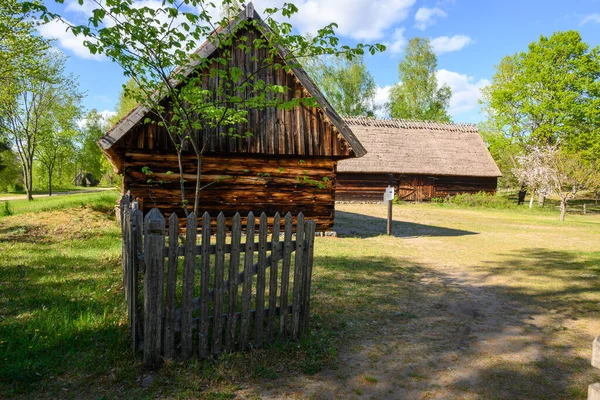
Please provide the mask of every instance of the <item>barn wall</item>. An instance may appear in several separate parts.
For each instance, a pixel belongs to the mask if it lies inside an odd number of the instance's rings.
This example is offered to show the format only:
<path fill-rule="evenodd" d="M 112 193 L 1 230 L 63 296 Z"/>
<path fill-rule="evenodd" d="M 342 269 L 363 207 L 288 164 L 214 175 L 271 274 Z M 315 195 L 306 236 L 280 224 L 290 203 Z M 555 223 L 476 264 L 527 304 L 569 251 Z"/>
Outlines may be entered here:
<path fill-rule="evenodd" d="M 279 107 L 267 107 L 262 110 L 250 109 L 247 115 L 247 123 L 237 125 L 235 135 L 230 133 L 226 128 L 220 127 L 218 132 L 208 128 L 196 131 L 195 136 L 200 149 L 205 145 L 207 152 L 225 154 L 263 154 L 288 156 L 349 158 L 354 155 L 353 150 L 327 117 L 322 108 L 297 106 L 291 109 L 286 109 Z M 277 94 L 278 99 L 283 102 L 288 102 L 298 98 L 312 97 L 292 72 L 287 72 L 282 68 L 276 69 L 269 64 L 266 49 L 257 49 L 251 44 L 258 38 L 263 36 L 254 29 L 243 31 L 246 40 L 245 45 L 252 49 L 248 54 L 238 49 L 234 50 L 227 66 L 214 62 L 209 69 L 228 69 L 235 66 L 243 71 L 245 79 L 262 81 L 268 84 L 284 86 L 288 88 L 285 94 Z M 164 152 L 174 151 L 174 145 L 170 139 L 166 130 L 155 123 L 137 124 L 115 147 L 132 150 L 148 150 L 159 149 Z M 218 101 L 215 93 L 218 86 L 218 75 L 201 71 L 203 88 L 214 94 L 207 101 Z M 240 93 L 240 97 L 252 97 L 263 93 L 245 93 Z M 266 94 L 270 101 L 276 95 Z M 285 62 L 279 57 L 280 64 Z M 238 45 L 243 43 L 238 39 Z"/>
<path fill-rule="evenodd" d="M 461 193 L 476 193 L 482 191 L 489 193 L 495 193 L 497 185 L 497 177 L 466 177 L 444 176 L 401 175 L 395 174 L 394 179 L 395 192 L 400 199 L 408 201 L 427 201 L 434 197 L 443 197 L 455 195 Z M 336 183 L 336 201 L 355 201 L 378 202 L 382 201 L 384 191 L 388 185 L 388 174 L 338 173 Z"/>
<path fill-rule="evenodd" d="M 210 185 L 202 190 L 200 198 L 200 214 L 207 212 L 216 217 L 222 211 L 229 220 L 237 211 L 244 216 L 252 210 L 257 216 L 264 211 L 271 218 L 277 211 L 282 215 L 290 211 L 294 217 L 301 211 L 306 217 L 315 221 L 319 231 L 331 230 L 333 225 L 335 193 L 333 187 L 335 183 L 335 161 L 322 159 L 278 158 L 231 156 L 226 157 L 208 156 L 203 159 L 202 172 L 202 185 Z M 168 216 L 174 210 L 181 219 L 184 215 L 179 187 L 179 172 L 175 155 L 160 155 L 138 152 L 129 152 L 124 154 L 124 190 L 130 190 L 131 194 L 142 199 L 143 212 L 155 207 Z M 196 164 L 194 158 L 188 156 L 184 162 L 184 173 L 186 198 L 189 202 L 189 208 L 193 209 Z M 151 171 L 152 175 L 143 172 L 144 166 Z"/>

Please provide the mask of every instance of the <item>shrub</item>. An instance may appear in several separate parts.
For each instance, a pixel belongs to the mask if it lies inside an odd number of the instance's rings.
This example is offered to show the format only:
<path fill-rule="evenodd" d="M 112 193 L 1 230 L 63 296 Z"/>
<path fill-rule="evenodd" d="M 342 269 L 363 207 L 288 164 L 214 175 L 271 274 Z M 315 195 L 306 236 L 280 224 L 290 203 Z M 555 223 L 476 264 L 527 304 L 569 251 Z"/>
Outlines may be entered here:
<path fill-rule="evenodd" d="M 10 205 L 8 201 L 5 201 L 0 211 L 0 216 L 12 216 L 13 214 L 13 212 Z"/>
<path fill-rule="evenodd" d="M 450 203 L 465 207 L 473 207 L 496 208 L 501 209 L 516 208 L 517 206 L 516 202 L 512 201 L 508 198 L 502 195 L 496 194 L 491 194 L 484 192 L 480 192 L 473 194 L 465 193 L 446 198 L 444 201 Z"/>

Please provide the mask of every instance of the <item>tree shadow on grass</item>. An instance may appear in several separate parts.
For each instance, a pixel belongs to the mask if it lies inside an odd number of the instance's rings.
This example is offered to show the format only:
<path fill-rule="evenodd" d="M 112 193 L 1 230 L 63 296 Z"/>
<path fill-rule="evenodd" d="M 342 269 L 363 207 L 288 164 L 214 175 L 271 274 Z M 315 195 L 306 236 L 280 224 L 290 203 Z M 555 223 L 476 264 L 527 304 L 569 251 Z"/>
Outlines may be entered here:
<path fill-rule="evenodd" d="M 592 307 L 600 300 L 600 287 L 588 277 L 599 260 L 599 254 L 576 258 L 571 252 L 535 250 L 509 254 L 506 261 L 488 263 L 489 275 L 461 275 L 441 273 L 409 258 L 373 257 L 315 257 L 312 310 L 323 329 L 334 331 L 339 343 L 335 369 L 327 369 L 308 381 L 296 378 L 265 393 L 274 396 L 288 396 L 299 385 L 306 385 L 304 396 L 330 393 L 338 397 L 353 396 L 357 393 L 378 398 L 410 398 L 565 399 L 584 397 L 586 386 L 596 378 L 587 358 L 580 350 L 591 344 L 583 331 L 567 327 L 579 318 L 593 317 Z M 565 287 L 559 291 L 510 285 L 510 268 L 521 268 L 531 280 L 546 273 Z M 498 275 L 505 275 L 506 281 L 497 281 Z M 572 280 L 567 277 L 576 272 Z"/>
<path fill-rule="evenodd" d="M 342 211 L 336 211 L 334 229 L 339 237 L 353 237 L 364 238 L 373 237 L 386 234 L 387 219 L 367 215 Z M 479 233 L 468 231 L 455 229 L 415 223 L 402 221 L 392 221 L 392 230 L 393 236 L 402 238 L 419 237 L 442 237 L 474 235 Z"/>

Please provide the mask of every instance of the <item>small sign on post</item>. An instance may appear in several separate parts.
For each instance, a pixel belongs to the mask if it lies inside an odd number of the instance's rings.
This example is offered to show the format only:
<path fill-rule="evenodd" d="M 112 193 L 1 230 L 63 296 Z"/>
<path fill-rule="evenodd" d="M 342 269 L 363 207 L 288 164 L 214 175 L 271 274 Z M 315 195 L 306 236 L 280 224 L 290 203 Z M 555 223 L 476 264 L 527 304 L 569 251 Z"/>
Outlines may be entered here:
<path fill-rule="evenodd" d="M 394 178 L 392 174 L 388 174 L 388 186 L 384 194 L 384 204 L 386 201 L 388 205 L 387 224 L 387 234 L 391 236 L 392 234 L 392 206 L 394 198 L 394 191 L 393 182 Z"/>

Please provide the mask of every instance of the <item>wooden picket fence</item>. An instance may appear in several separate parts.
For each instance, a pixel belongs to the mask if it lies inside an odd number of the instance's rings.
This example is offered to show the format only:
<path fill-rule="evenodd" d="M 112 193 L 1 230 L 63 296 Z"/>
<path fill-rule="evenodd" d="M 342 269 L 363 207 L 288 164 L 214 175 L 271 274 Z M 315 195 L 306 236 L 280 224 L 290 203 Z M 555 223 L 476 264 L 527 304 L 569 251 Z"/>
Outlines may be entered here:
<path fill-rule="evenodd" d="M 217 217 L 214 244 L 211 243 L 211 218 L 206 212 L 201 219 L 201 242 L 197 244 L 198 220 L 192 212 L 186 220 L 185 244 L 179 244 L 179 220 L 175 214 L 170 215 L 166 239 L 166 221 L 158 209 L 152 209 L 144 218 L 134 202 L 126 194 L 121 201 L 121 218 L 123 238 L 123 277 L 125 284 L 132 344 L 134 351 L 143 350 L 144 367 L 158 368 L 164 359 L 190 360 L 193 356 L 201 359 L 227 352 L 262 346 L 277 339 L 297 339 L 308 330 L 311 280 L 315 231 L 315 223 L 304 219 L 301 212 L 294 226 L 291 214 L 285 215 L 283 223 L 277 213 L 269 230 L 264 212 L 259 219 L 258 238 L 256 242 L 256 221 L 252 212 L 248 214 L 244 235 L 239 213 L 233 217 L 229 232 L 223 212 Z"/>

